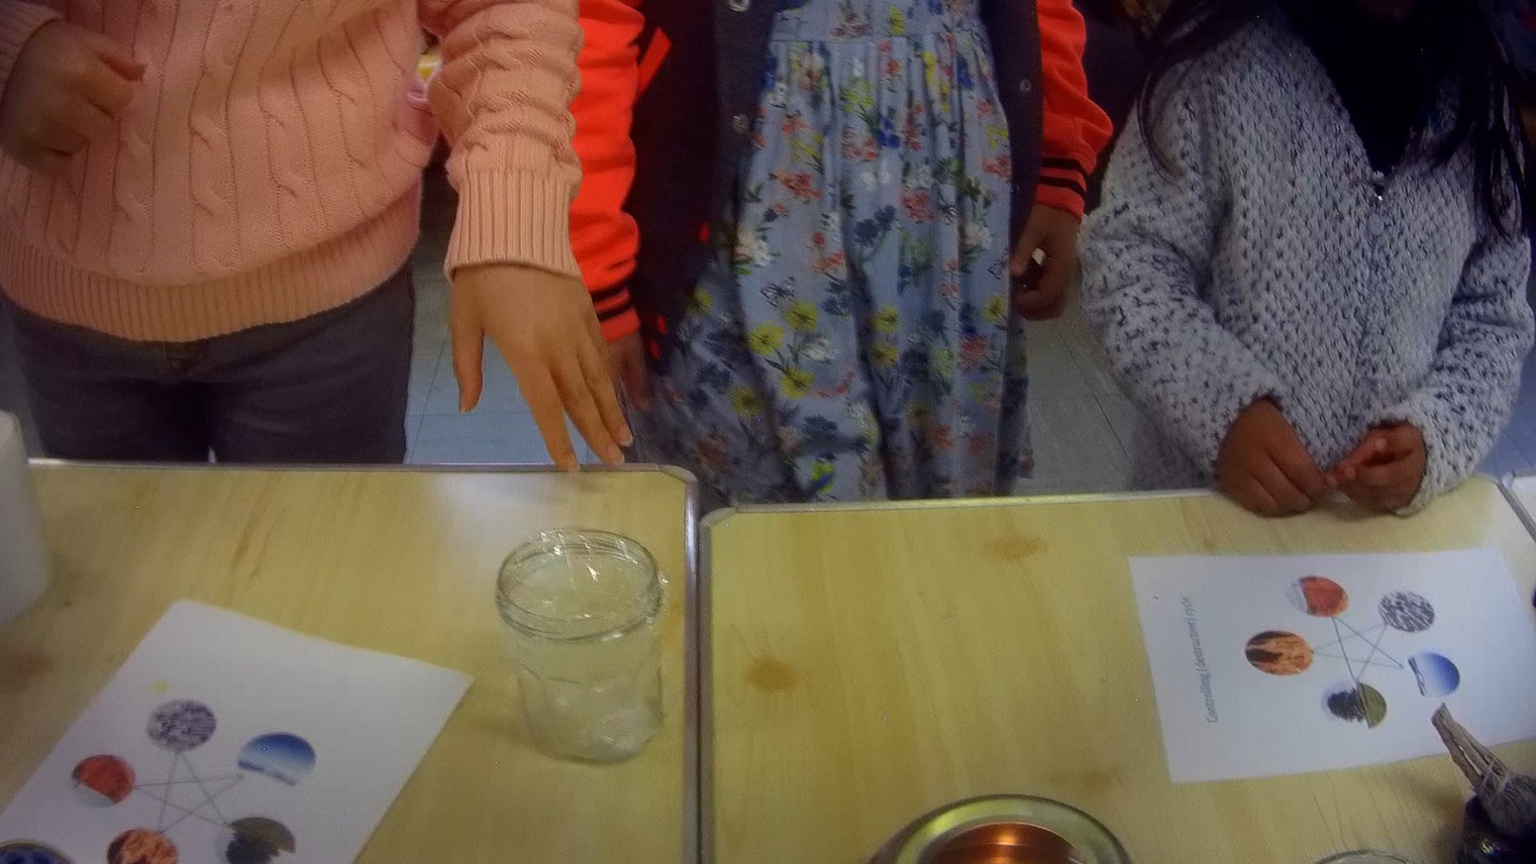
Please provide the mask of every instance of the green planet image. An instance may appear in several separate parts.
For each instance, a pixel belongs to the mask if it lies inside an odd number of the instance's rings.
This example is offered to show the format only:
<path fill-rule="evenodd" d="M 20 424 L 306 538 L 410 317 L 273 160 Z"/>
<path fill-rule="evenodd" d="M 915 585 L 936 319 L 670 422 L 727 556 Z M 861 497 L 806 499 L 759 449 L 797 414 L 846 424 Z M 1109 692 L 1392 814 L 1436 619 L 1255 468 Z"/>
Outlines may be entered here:
<path fill-rule="evenodd" d="M 277 821 L 262 817 L 246 817 L 231 822 L 220 835 L 217 848 L 220 862 L 224 864 L 272 864 L 296 852 L 296 840 L 289 829 Z"/>
<path fill-rule="evenodd" d="M 1384 696 L 1376 689 L 1368 685 L 1346 681 L 1329 688 L 1324 694 L 1323 706 L 1327 713 L 1336 720 L 1364 725 L 1373 730 L 1386 720 L 1388 706 Z"/>

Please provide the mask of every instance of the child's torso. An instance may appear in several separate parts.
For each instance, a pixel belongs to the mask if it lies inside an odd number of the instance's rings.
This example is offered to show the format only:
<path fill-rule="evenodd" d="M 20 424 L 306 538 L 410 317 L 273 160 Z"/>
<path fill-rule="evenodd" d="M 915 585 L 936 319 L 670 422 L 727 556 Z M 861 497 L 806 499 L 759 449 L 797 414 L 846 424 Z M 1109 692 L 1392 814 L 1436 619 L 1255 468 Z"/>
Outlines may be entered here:
<path fill-rule="evenodd" d="M 91 272 L 157 285 L 189 284 L 250 269 L 324 240 L 391 207 L 415 185 L 437 130 L 415 70 L 422 42 L 414 0 L 167 0 L 71 2 L 47 0 L 71 22 L 125 45 L 147 68 L 133 101 L 112 133 L 95 140 L 77 162 L 77 176 L 40 191 L 40 183 L 5 182 L 21 169 L 0 155 L 0 209 L 32 244 Z M 41 195 L 49 202 L 47 219 L 27 218 Z"/>
<path fill-rule="evenodd" d="M 1446 317 L 1470 259 L 1488 237 L 1486 218 L 1475 192 L 1473 158 L 1466 147 L 1441 166 L 1432 143 L 1447 130 L 1444 116 L 1430 122 L 1429 142 L 1414 146 L 1390 174 L 1374 171 L 1360 136 L 1320 64 L 1289 33 L 1270 30 L 1247 39 L 1285 61 L 1225 63 L 1209 89 L 1212 121 L 1205 131 L 1221 199 L 1212 262 L 1203 293 L 1219 321 L 1279 375 L 1290 393 L 1280 395 L 1312 452 L 1322 461 L 1338 459 L 1353 446 L 1364 423 L 1407 397 L 1432 369 Z"/>

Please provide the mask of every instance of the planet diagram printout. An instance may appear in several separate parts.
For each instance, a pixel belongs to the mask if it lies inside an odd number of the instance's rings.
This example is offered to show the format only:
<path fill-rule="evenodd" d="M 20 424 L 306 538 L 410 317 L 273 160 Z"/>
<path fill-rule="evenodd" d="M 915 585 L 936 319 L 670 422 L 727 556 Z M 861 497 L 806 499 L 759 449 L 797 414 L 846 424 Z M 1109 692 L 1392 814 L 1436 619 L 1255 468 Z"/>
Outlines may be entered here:
<path fill-rule="evenodd" d="M 197 602 L 180 602 L 165 614 L 0 814 L 0 864 L 341 864 L 355 859 L 469 687 L 469 676 L 416 661 L 339 645 Z"/>
<path fill-rule="evenodd" d="M 1171 777 L 1176 782 L 1223 780 L 1343 769 L 1446 753 L 1429 718 L 1442 703 L 1475 735 L 1490 745 L 1536 738 L 1536 621 L 1527 592 L 1518 591 L 1500 554 L 1492 549 L 1420 554 L 1267 557 L 1178 557 L 1133 559 L 1130 564 Z"/>

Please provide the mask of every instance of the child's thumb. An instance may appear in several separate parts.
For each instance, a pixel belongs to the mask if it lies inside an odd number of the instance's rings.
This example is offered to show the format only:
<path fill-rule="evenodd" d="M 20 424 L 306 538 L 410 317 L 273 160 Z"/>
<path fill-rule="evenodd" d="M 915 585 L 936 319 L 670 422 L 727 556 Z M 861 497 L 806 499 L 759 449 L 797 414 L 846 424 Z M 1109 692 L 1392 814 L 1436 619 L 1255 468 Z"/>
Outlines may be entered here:
<path fill-rule="evenodd" d="M 1016 280 L 1023 279 L 1028 273 L 1032 265 L 1038 265 L 1044 262 L 1042 248 L 1046 233 L 1038 220 L 1031 218 L 1026 224 L 1009 260 L 1010 276 Z"/>
<path fill-rule="evenodd" d="M 121 77 L 130 81 L 138 81 L 143 77 L 146 67 L 144 63 L 135 58 L 129 50 L 114 40 L 101 34 L 88 31 L 81 31 L 81 37 L 87 48 Z"/>
<path fill-rule="evenodd" d="M 1032 232 L 1026 232 L 1025 236 L 1015 248 L 1009 262 L 1009 268 L 1010 276 L 1015 280 L 1023 279 L 1028 275 L 1032 267 L 1043 265 L 1045 256 L 1041 246 L 1041 238 Z"/>

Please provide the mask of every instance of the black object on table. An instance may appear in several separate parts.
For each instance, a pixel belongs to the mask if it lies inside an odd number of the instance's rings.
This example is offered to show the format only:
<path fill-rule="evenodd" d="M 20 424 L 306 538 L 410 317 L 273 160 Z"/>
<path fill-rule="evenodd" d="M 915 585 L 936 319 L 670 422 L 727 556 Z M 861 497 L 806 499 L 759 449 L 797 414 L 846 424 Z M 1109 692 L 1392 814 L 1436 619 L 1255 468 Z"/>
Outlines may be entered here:
<path fill-rule="evenodd" d="M 1536 837 L 1512 838 L 1500 833 L 1491 823 L 1484 807 L 1476 797 L 1466 804 L 1461 840 L 1456 859 L 1457 864 L 1528 864 L 1536 860 Z"/>

